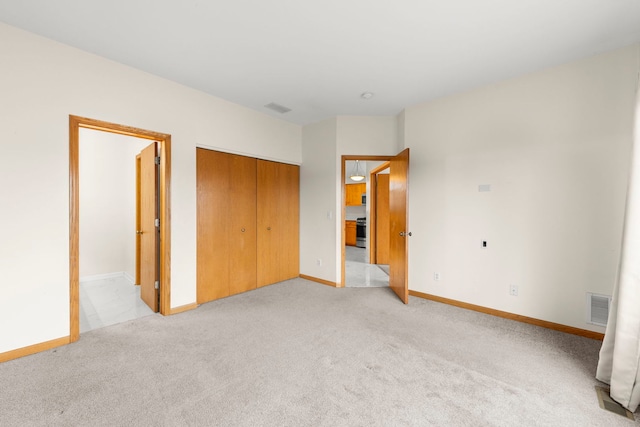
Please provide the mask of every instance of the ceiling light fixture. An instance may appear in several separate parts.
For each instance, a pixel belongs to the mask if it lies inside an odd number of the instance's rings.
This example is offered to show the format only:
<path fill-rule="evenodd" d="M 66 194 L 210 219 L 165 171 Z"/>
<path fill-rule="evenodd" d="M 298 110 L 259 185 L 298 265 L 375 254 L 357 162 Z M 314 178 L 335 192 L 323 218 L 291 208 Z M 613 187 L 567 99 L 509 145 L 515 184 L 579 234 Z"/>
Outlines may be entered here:
<path fill-rule="evenodd" d="M 357 160 L 355 161 L 354 172 L 350 175 L 350 179 L 357 182 L 361 181 L 365 179 L 365 176 L 359 172 L 359 161 Z"/>
<path fill-rule="evenodd" d="M 367 100 L 371 99 L 374 95 L 374 93 L 370 92 L 365 92 L 360 95 L 360 96 L 362 99 Z"/>

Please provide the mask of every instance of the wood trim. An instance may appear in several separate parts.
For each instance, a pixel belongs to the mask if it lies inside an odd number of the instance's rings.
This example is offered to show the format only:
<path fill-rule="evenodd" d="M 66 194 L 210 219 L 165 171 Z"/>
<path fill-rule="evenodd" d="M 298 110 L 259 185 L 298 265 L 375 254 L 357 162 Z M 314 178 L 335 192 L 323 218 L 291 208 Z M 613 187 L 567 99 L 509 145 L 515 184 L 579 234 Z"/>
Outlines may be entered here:
<path fill-rule="evenodd" d="M 390 161 L 386 161 L 388 162 L 383 163 L 370 171 L 370 174 L 373 175 L 377 174 L 382 171 L 390 167 Z"/>
<path fill-rule="evenodd" d="M 303 279 L 315 282 L 329 286 L 334 287 L 338 287 L 336 283 L 322 279 L 311 276 L 300 274 L 299 277 Z"/>
<path fill-rule="evenodd" d="M 171 314 L 171 214 L 170 206 L 171 194 L 171 135 L 164 134 L 164 138 L 160 142 L 160 187 L 159 191 L 160 195 L 160 209 L 161 213 L 160 234 L 160 305 L 159 310 L 162 315 L 167 315 Z"/>
<path fill-rule="evenodd" d="M 348 160 L 381 161 L 388 161 L 394 156 L 392 155 L 342 155 L 343 162 Z"/>
<path fill-rule="evenodd" d="M 409 295 L 470 310 L 503 318 L 533 325 L 566 333 L 602 341 L 604 338 L 604 334 L 542 320 L 489 308 L 459 301 L 420 292 L 409 290 Z"/>
<path fill-rule="evenodd" d="M 198 307 L 198 303 L 190 303 L 192 304 L 188 304 L 173 308 L 169 311 L 171 315 L 177 314 L 195 309 Z"/>
<path fill-rule="evenodd" d="M 141 236 L 138 234 L 141 229 L 141 196 L 140 192 L 141 188 L 141 155 L 137 154 L 135 162 L 136 162 L 136 235 L 135 239 L 136 243 L 136 248 L 135 271 L 134 284 L 139 286 L 141 282 L 140 272 L 141 264 Z"/>
<path fill-rule="evenodd" d="M 80 335 L 79 314 L 79 129 L 84 128 L 130 136 L 159 142 L 161 159 L 160 170 L 160 195 L 161 217 L 160 236 L 161 242 L 160 279 L 161 283 L 160 296 L 160 314 L 167 315 L 171 313 L 170 300 L 170 227 L 171 223 L 170 210 L 171 147 L 171 135 L 78 116 L 69 115 L 69 183 L 70 225 L 69 250 L 70 290 L 70 333 L 69 342 L 74 342 L 78 340 Z"/>
<path fill-rule="evenodd" d="M 29 346 L 5 352 L 0 354 L 0 363 L 37 353 L 65 345 L 69 344 L 71 341 L 70 336 L 68 336 L 44 342 Z"/>
<path fill-rule="evenodd" d="M 390 167 L 390 161 L 387 161 L 371 170 L 369 175 L 370 191 L 369 199 L 370 203 L 369 210 L 370 214 L 370 218 L 368 226 L 369 228 L 369 259 L 371 264 L 377 264 L 378 262 L 377 256 L 378 250 L 377 228 L 378 220 L 378 212 L 377 208 L 378 202 L 378 178 L 377 180 L 378 173 Z"/>
<path fill-rule="evenodd" d="M 369 255 L 369 260 L 370 264 L 377 264 L 377 187 L 378 187 L 376 171 L 372 170 L 369 175 L 369 195 L 368 199 L 369 207 L 369 220 L 366 227 L 369 229 L 369 244 L 367 248 Z"/>
<path fill-rule="evenodd" d="M 80 305 L 79 298 L 79 121 L 75 116 L 70 116 L 69 123 L 69 202 L 70 206 L 69 229 L 69 252 L 70 290 L 70 329 L 69 342 L 74 342 L 78 340 L 80 335 L 79 306 Z"/>
<path fill-rule="evenodd" d="M 69 115 L 70 119 L 77 123 L 80 127 L 90 129 L 135 137 L 155 141 L 163 140 L 170 135 L 166 134 L 118 124 L 84 117 Z"/>
<path fill-rule="evenodd" d="M 366 227 L 369 229 L 369 242 L 368 247 L 370 264 L 378 264 L 377 253 L 377 228 L 378 220 L 377 215 L 378 203 L 377 196 L 378 190 L 377 175 L 373 173 L 370 177 L 370 194 L 368 198 L 369 206 L 369 220 Z"/>
<path fill-rule="evenodd" d="M 346 231 L 344 226 L 346 218 L 346 185 L 345 181 L 346 175 L 346 161 L 343 155 L 341 163 L 342 167 L 341 168 L 341 212 L 340 224 L 341 234 L 340 246 L 341 258 L 341 273 L 340 277 L 339 282 L 336 283 L 336 287 L 345 287 L 345 277 L 346 237 Z"/>
<path fill-rule="evenodd" d="M 371 170 L 369 174 L 370 192 L 368 200 L 370 204 L 369 208 L 370 218 L 368 226 L 369 230 L 369 244 L 368 248 L 369 252 L 369 259 L 371 264 L 378 264 L 377 255 L 377 245 L 378 247 L 377 234 L 378 213 L 377 209 L 378 201 L 377 197 L 378 197 L 377 191 L 378 185 L 377 179 L 378 173 L 390 167 L 390 161 L 387 161 Z"/>

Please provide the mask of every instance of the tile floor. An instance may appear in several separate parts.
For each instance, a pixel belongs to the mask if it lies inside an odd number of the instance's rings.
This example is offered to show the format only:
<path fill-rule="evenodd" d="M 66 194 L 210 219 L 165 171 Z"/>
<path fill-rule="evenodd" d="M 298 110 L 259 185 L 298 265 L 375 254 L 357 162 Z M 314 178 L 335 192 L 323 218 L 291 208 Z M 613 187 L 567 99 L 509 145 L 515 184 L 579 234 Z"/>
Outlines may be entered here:
<path fill-rule="evenodd" d="M 81 333 L 153 314 L 152 310 L 140 299 L 140 287 L 132 284 L 123 276 L 119 276 L 100 280 L 94 280 L 80 283 L 80 329 Z"/>
<path fill-rule="evenodd" d="M 350 246 L 346 246 L 345 259 L 345 287 L 385 287 L 389 286 L 389 278 L 387 266 L 380 266 L 368 263 L 368 253 L 367 249 Z"/>

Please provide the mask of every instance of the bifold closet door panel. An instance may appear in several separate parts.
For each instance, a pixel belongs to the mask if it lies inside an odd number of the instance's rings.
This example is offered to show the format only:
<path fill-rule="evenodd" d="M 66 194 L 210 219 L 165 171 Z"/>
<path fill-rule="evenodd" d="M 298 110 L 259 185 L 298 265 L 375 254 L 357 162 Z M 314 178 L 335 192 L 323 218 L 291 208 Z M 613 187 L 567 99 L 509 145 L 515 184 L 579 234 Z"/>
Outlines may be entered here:
<path fill-rule="evenodd" d="M 197 206 L 197 303 L 203 303 L 224 297 L 229 295 L 229 273 L 230 269 L 227 243 L 230 224 L 228 212 L 230 179 L 229 171 L 230 161 L 229 155 L 209 150 L 196 149 Z"/>
<path fill-rule="evenodd" d="M 257 252 L 256 213 L 256 159 L 237 155 L 230 155 L 230 161 L 229 202 L 227 215 L 229 216 L 228 245 L 229 273 L 229 283 L 231 295 L 255 289 L 257 281 L 256 272 Z"/>
<path fill-rule="evenodd" d="M 297 277 L 299 273 L 299 167 L 291 165 L 267 161 L 257 160 L 257 219 L 258 229 L 257 236 L 258 246 L 257 273 L 258 287 Z"/>

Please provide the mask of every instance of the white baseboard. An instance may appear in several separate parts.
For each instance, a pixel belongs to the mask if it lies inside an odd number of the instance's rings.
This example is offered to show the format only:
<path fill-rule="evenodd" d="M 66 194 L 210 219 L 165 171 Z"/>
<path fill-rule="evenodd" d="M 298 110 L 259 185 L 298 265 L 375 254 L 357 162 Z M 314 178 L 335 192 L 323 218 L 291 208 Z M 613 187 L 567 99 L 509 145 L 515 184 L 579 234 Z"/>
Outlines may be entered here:
<path fill-rule="evenodd" d="M 122 273 L 124 277 L 130 284 L 135 284 L 135 278 L 127 272 L 126 271 Z"/>
<path fill-rule="evenodd" d="M 132 284 L 134 284 L 134 278 L 126 272 L 122 271 L 120 272 L 108 273 L 81 277 L 79 280 L 80 283 L 93 281 L 109 279 L 114 278 L 118 278 L 122 277 L 126 280 Z"/>

